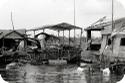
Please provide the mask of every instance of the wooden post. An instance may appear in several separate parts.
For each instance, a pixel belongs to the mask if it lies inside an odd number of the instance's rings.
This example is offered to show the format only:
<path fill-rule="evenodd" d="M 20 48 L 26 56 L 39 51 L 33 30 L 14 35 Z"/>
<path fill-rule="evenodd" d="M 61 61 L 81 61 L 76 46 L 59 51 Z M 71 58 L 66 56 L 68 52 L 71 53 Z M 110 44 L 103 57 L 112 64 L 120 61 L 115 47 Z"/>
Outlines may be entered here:
<path fill-rule="evenodd" d="M 27 31 L 25 28 L 25 35 Z"/>
<path fill-rule="evenodd" d="M 58 60 L 60 60 L 60 56 L 59 49 L 58 50 Z M 58 39 L 59 37 L 59 29 L 58 31 Z M 59 42 L 60 44 L 60 41 Z"/>
<path fill-rule="evenodd" d="M 76 1 L 74 0 L 74 27 L 76 24 Z M 75 27 L 74 29 L 74 42 L 75 40 Z"/>
<path fill-rule="evenodd" d="M 112 32 L 114 28 L 115 27 L 114 24 L 114 0 L 112 0 Z M 112 40 L 112 54 L 113 52 L 113 38 Z"/>
<path fill-rule="evenodd" d="M 87 42 L 90 38 L 91 40 L 91 30 L 88 30 L 87 33 Z"/>
<path fill-rule="evenodd" d="M 70 29 L 69 31 L 69 46 L 70 44 Z"/>
<path fill-rule="evenodd" d="M 3 42 L 2 49 L 2 53 L 4 53 L 4 36 L 3 38 Z"/>
<path fill-rule="evenodd" d="M 64 29 L 63 31 L 63 46 L 64 44 Z"/>
<path fill-rule="evenodd" d="M 75 40 L 75 28 L 74 30 L 74 42 Z"/>
<path fill-rule="evenodd" d="M 35 29 L 34 31 L 34 39 L 35 37 Z"/>
<path fill-rule="evenodd" d="M 27 40 L 28 39 L 24 38 L 24 49 L 27 53 L 27 48 L 26 50 L 27 46 Z"/>
<path fill-rule="evenodd" d="M 58 39 L 60 35 L 59 36 L 60 32 L 58 29 Z M 60 39 L 59 42 L 60 44 Z"/>
<path fill-rule="evenodd" d="M 80 40 L 80 45 L 81 47 L 81 43 L 82 41 L 81 42 L 82 34 L 82 30 L 81 28 Z"/>
<path fill-rule="evenodd" d="M 58 31 L 58 38 L 59 36 L 59 29 Z"/>

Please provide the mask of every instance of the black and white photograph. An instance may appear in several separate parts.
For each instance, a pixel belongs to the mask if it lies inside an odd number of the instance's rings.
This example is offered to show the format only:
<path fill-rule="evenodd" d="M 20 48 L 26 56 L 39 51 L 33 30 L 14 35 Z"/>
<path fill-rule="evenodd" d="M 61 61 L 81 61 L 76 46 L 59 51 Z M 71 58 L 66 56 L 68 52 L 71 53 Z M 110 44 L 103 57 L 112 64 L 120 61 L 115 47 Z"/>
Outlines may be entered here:
<path fill-rule="evenodd" d="M 125 83 L 125 0 L 0 0 L 0 83 Z"/>

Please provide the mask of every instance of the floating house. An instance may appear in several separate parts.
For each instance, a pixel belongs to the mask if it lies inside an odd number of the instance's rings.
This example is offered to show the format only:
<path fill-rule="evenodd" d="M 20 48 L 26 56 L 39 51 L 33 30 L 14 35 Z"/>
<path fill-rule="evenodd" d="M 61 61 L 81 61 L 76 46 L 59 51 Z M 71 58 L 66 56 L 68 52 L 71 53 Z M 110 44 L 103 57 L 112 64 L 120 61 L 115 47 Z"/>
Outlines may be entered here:
<path fill-rule="evenodd" d="M 1 55 L 0 59 L 1 63 L 17 62 L 24 62 L 33 64 L 37 64 L 48 63 L 50 59 L 51 60 L 65 60 L 69 63 L 78 63 L 80 62 L 81 54 L 81 50 L 82 52 L 80 45 L 81 47 L 81 37 L 80 40 L 79 45 L 77 46 L 74 45 L 74 46 L 71 45 L 70 30 L 80 29 L 82 35 L 82 28 L 72 25 L 71 25 L 67 23 L 63 23 L 59 24 L 50 26 L 45 26 L 41 28 L 29 30 L 25 30 L 24 33 L 22 33 L 17 30 L 7 31 L 7 33 L 1 31 L 0 35 L 1 49 Z M 42 30 L 44 31 L 37 34 L 34 34 L 34 38 L 29 38 L 26 34 L 27 31 L 33 31 L 31 30 L 35 31 Z M 67 43 L 66 45 L 62 39 L 64 39 L 64 31 L 67 30 L 69 31 L 68 45 Z M 58 32 L 58 36 L 53 36 L 55 35 L 47 34 L 44 30 L 46 29 L 50 29 Z M 61 38 L 60 39 L 59 32 L 63 31 L 63 37 Z M 61 42 L 63 43 L 60 43 Z"/>
<path fill-rule="evenodd" d="M 14 58 L 12 58 L 13 55 L 16 50 L 17 50 L 18 46 L 18 45 L 20 41 L 25 39 L 25 31 L 23 30 L 15 31 L 17 30 L 0 30 L 1 34 L 0 35 L 0 47 L 1 61 L 0 59 L 1 63 L 5 62 L 9 62 L 13 61 Z"/>
<path fill-rule="evenodd" d="M 4 30 L 0 31 L 1 32 L 0 36 L 0 40 L 1 44 L 0 42 L 0 47 L 2 51 L 0 52 L 11 50 L 13 48 L 14 48 L 15 45 L 16 47 L 16 41 L 21 40 L 23 40 L 25 37 L 25 33 L 21 32 L 23 33 L 19 33 L 22 31 L 19 32 L 15 30 L 10 31 L 8 30 Z M 2 48 L 3 48 L 3 49 L 2 50 Z"/>
<path fill-rule="evenodd" d="M 99 62 L 103 60 L 104 61 L 108 63 L 108 62 L 111 63 L 109 62 L 113 60 L 110 59 L 115 59 L 112 57 L 116 56 L 119 57 L 118 53 L 119 51 L 118 52 L 119 47 L 118 45 L 118 41 L 120 42 L 121 40 L 119 39 L 123 36 L 119 37 L 118 36 L 119 31 L 123 32 L 124 33 L 122 29 L 124 29 L 125 19 L 125 18 L 120 18 L 122 19 L 118 19 L 113 22 L 114 27 L 112 29 L 112 22 L 110 21 L 101 23 L 96 25 L 90 26 L 84 30 L 88 31 L 87 32 L 87 44 L 88 46 L 86 51 L 84 55 L 85 55 L 83 59 L 86 61 L 93 62 Z M 91 33 L 93 31 L 100 31 L 101 35 L 101 39 L 100 37 L 101 40 L 96 41 L 98 40 L 95 41 L 98 43 L 94 43 L 92 42 L 96 42 L 92 40 Z M 117 37 L 116 35 L 115 33 L 117 33 Z M 107 47 L 108 49 L 106 52 Z M 110 50 L 109 48 L 110 45 Z"/>
<path fill-rule="evenodd" d="M 81 34 L 82 36 L 82 28 L 66 23 L 59 23 L 61 24 L 46 26 L 37 28 L 28 30 L 26 31 L 33 31 L 35 36 L 35 32 L 40 30 L 44 31 L 43 32 L 37 35 L 36 35 L 38 40 L 42 40 L 40 41 L 41 45 L 42 47 L 43 45 L 47 57 L 49 57 L 46 59 L 51 60 L 55 60 L 59 59 L 61 60 L 65 60 L 69 63 L 76 63 L 80 62 L 81 54 L 81 36 L 80 37 L 80 41 L 78 46 L 74 45 L 74 46 L 71 45 L 71 41 L 70 32 L 72 30 L 78 29 L 81 30 Z M 58 36 L 56 36 L 45 33 L 45 29 L 53 30 L 58 32 Z M 66 44 L 64 40 L 65 40 L 64 31 L 68 31 L 69 33 L 69 37 L 67 38 L 68 40 L 68 44 Z M 63 32 L 63 37 L 60 38 L 59 33 L 62 32 Z M 40 36 L 41 35 L 43 36 Z"/>
<path fill-rule="evenodd" d="M 24 61 L 26 62 L 30 61 L 31 63 L 32 59 L 29 58 L 32 56 L 27 56 L 31 53 L 35 54 L 34 53 L 33 51 L 36 49 L 40 49 L 41 48 L 40 44 L 38 40 L 32 38 L 28 38 L 26 34 L 26 30 L 21 31 L 19 30 L 9 30 L 11 31 L 6 30 L 2 30 L 1 33 L 0 37 L 1 35 L 0 41 L 1 42 L 0 45 L 1 52 L 0 50 L 1 55 L 0 60 L 3 65 L 3 63 L 6 64 L 12 62 Z"/>

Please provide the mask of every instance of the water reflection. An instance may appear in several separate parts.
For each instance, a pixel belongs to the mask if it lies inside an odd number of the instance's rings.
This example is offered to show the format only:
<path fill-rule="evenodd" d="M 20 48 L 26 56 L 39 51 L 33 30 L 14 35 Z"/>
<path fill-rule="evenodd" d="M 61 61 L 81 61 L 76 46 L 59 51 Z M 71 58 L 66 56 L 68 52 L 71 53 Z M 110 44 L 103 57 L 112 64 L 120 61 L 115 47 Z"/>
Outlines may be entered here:
<path fill-rule="evenodd" d="M 13 69 L 5 70 L 5 67 L 1 67 L 0 70 L 1 75 L 2 73 L 2 77 L 6 80 L 10 82 L 8 83 L 117 83 L 115 82 L 119 80 L 123 77 L 121 76 L 113 75 L 107 76 L 103 76 L 102 72 L 98 71 L 89 71 L 88 69 L 84 69 L 84 71 L 82 72 L 78 72 L 77 70 L 77 66 L 75 65 L 46 65 L 36 66 L 28 64 L 24 64 L 26 65 L 16 67 Z"/>

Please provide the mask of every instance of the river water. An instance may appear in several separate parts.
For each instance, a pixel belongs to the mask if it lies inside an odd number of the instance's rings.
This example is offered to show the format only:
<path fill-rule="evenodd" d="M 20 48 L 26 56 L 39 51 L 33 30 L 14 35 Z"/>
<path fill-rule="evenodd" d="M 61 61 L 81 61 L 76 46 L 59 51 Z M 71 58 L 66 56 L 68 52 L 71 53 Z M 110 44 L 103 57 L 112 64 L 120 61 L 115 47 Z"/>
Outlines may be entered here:
<path fill-rule="evenodd" d="M 114 75 L 111 74 L 110 76 L 105 76 L 101 73 L 103 72 L 97 71 L 90 71 L 90 68 L 88 71 L 88 68 L 84 68 L 83 72 L 77 70 L 78 66 L 74 65 L 65 65 L 67 64 L 59 65 L 43 65 L 35 66 L 37 65 L 24 64 L 26 65 L 22 65 L 18 66 L 16 65 L 12 67 L 10 67 L 7 69 L 5 69 L 5 67 L 0 66 L 0 72 L 4 80 L 8 81 L 10 83 L 116 83 L 117 81 L 122 79 L 122 76 Z"/>

